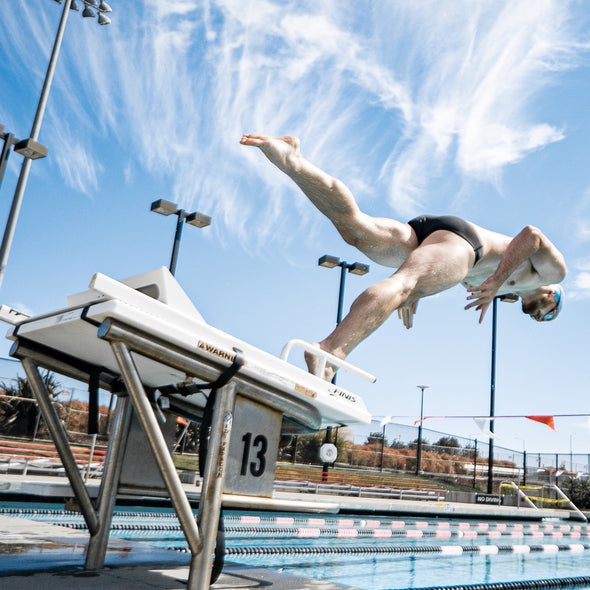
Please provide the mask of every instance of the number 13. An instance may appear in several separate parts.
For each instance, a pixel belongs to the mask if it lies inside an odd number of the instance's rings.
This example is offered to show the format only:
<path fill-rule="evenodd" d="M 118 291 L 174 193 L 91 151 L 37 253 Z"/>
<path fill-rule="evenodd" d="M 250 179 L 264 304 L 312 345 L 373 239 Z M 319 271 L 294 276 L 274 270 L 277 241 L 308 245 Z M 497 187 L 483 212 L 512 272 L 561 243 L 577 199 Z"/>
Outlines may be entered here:
<path fill-rule="evenodd" d="M 247 475 L 248 467 L 251 474 L 255 477 L 260 477 L 265 472 L 266 462 L 265 454 L 268 447 L 268 443 L 267 439 L 264 435 L 260 434 L 255 437 L 252 444 L 252 433 L 248 432 L 242 438 L 244 445 L 240 474 L 243 476 Z M 251 446 L 257 448 L 256 458 L 258 460 L 249 462 Z"/>

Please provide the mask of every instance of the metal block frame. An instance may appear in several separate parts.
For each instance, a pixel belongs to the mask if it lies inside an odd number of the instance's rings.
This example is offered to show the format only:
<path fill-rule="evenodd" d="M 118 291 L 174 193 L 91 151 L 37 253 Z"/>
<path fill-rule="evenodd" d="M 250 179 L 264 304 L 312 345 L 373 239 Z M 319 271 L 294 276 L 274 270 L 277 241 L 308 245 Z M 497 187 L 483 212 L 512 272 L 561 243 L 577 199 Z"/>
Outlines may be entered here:
<path fill-rule="evenodd" d="M 20 360 L 61 459 L 89 530 L 90 536 L 85 565 L 86 569 L 103 568 L 112 516 L 116 500 L 121 469 L 133 408 L 150 445 L 191 552 L 191 558 L 188 590 L 209 589 L 218 522 L 220 514 L 236 395 L 240 394 L 280 412 L 283 416 L 307 429 L 316 430 L 319 423 L 318 411 L 311 405 L 283 395 L 260 384 L 242 379 L 239 374 L 217 392 L 212 419 L 209 446 L 196 523 L 191 508 L 133 358 L 135 353 L 201 378 L 216 379 L 221 369 L 206 365 L 188 350 L 180 350 L 121 323 L 107 318 L 98 329 L 97 337 L 109 342 L 125 388 L 123 392 L 118 375 L 102 375 L 101 386 L 117 394 L 117 405 L 96 507 L 90 497 L 68 442 L 67 437 L 39 372 L 39 366 L 84 381 L 89 381 L 91 371 L 97 370 L 60 353 L 20 339 L 14 343 L 10 355 Z"/>

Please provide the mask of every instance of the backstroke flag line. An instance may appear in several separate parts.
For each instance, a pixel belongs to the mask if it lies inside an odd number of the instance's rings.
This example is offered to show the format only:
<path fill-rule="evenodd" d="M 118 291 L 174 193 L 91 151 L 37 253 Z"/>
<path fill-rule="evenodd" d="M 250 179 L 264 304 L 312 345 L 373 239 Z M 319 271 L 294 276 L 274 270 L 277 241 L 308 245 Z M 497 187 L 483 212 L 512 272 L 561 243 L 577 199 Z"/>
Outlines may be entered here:
<path fill-rule="evenodd" d="M 526 418 L 534 421 L 542 423 L 546 425 L 550 428 L 555 431 L 554 418 L 554 416 L 526 416 Z"/>
<path fill-rule="evenodd" d="M 487 425 L 489 418 L 475 418 L 474 416 L 473 420 L 479 430 L 489 438 L 495 438 L 495 435 Z"/>
<path fill-rule="evenodd" d="M 414 425 L 418 425 L 422 421 L 429 419 L 472 419 L 476 424 L 479 430 L 489 436 L 494 436 L 492 432 L 486 426 L 486 422 L 490 420 L 513 418 L 524 418 L 544 424 L 556 432 L 556 430 L 554 421 L 555 417 L 590 417 L 590 414 L 558 414 L 554 415 L 511 415 L 489 416 L 461 416 L 457 415 L 443 416 L 429 416 L 425 417 L 421 420 L 414 421 Z"/>

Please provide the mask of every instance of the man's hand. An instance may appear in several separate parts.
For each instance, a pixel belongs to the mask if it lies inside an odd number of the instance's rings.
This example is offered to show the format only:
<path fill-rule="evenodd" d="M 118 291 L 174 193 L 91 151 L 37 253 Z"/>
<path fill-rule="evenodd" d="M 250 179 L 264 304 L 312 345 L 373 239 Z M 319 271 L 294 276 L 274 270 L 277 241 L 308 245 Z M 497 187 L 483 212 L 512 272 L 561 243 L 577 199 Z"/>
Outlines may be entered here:
<path fill-rule="evenodd" d="M 467 290 L 472 293 L 466 298 L 473 301 L 465 307 L 466 310 L 475 307 L 476 311 L 481 311 L 479 322 L 481 324 L 486 313 L 490 305 L 493 301 L 502 283 L 492 276 L 485 281 L 481 285 L 475 286 L 470 286 Z"/>
<path fill-rule="evenodd" d="M 403 322 L 404 326 L 408 329 L 412 328 L 413 322 L 413 315 L 416 313 L 418 302 L 417 300 L 416 302 L 402 306 L 398 308 L 398 316 Z"/>

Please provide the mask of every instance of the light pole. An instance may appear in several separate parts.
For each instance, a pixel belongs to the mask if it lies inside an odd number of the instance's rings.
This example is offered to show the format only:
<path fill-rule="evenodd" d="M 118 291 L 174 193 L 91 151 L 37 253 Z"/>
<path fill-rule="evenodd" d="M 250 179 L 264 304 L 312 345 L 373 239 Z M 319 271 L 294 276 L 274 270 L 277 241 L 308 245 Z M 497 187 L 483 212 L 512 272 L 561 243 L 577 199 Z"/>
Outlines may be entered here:
<path fill-rule="evenodd" d="M 369 272 L 369 265 L 362 264 L 357 262 L 350 264 L 345 261 L 342 261 L 337 257 L 329 255 L 322 255 L 318 261 L 318 265 L 327 268 L 341 267 L 338 303 L 336 325 L 338 326 L 342 319 L 342 314 L 344 294 L 346 272 L 361 276 Z M 322 481 L 327 481 L 330 463 L 324 462 L 323 464 Z M 326 430 L 326 434 L 324 444 L 330 444 L 332 439 L 332 429 L 329 425 Z M 336 383 L 336 375 L 333 376 L 332 383 Z"/>
<path fill-rule="evenodd" d="M 337 257 L 328 255 L 324 255 L 318 259 L 318 265 L 327 268 L 333 268 L 337 266 L 341 268 L 340 281 L 338 303 L 336 325 L 340 323 L 342 319 L 342 315 L 344 292 L 346 271 L 359 276 L 369 273 L 369 265 L 356 262 L 349 265 L 346 261 L 342 261 Z M 335 383 L 335 377 L 332 382 Z"/>
<path fill-rule="evenodd" d="M 3 145 L 0 154 L 0 186 L 1 188 L 2 181 L 10 152 L 11 149 L 14 144 L 20 142 L 12 133 L 4 132 L 4 125 L 0 125 L 0 137 L 3 141 Z"/>
<path fill-rule="evenodd" d="M 474 462 L 473 466 L 474 470 L 473 479 L 473 487 L 474 491 L 476 489 L 477 477 L 477 457 L 478 449 L 477 451 L 478 440 L 476 437 L 474 440 Z"/>
<path fill-rule="evenodd" d="M 61 18 L 55 40 L 29 138 L 14 143 L 14 151 L 24 156 L 11 207 L 0 247 L 0 287 L 3 280 L 9 253 L 14 235 L 32 160 L 42 158 L 47 155 L 47 147 L 37 141 L 46 106 L 67 21 L 69 9 L 78 10 L 76 0 L 65 0 Z M 82 0 L 84 6 L 83 17 L 95 17 L 94 9 L 98 14 L 98 23 L 102 25 L 110 24 L 110 19 L 103 14 L 111 11 L 110 6 L 104 2 L 99 4 L 97 0 Z M 8 142 L 6 136 L 2 155 L 5 165 L 8 154 L 4 151 L 10 148 L 10 144 L 14 137 Z M 61 4 L 63 0 L 54 0 Z"/>
<path fill-rule="evenodd" d="M 175 203 L 163 199 L 159 199 L 151 204 L 151 211 L 167 216 L 174 214 L 177 215 L 177 219 L 176 228 L 169 270 L 174 276 L 176 267 L 183 224 L 185 222 L 193 226 L 201 228 L 210 225 L 211 219 L 209 216 L 196 212 L 188 214 L 183 209 L 179 209 Z"/>
<path fill-rule="evenodd" d="M 496 347 L 497 325 L 497 301 L 499 300 L 511 303 L 518 301 L 519 297 L 513 293 L 500 296 L 494 297 L 492 305 L 492 333 L 491 356 L 491 371 L 490 394 L 490 432 L 494 434 L 494 422 L 493 418 L 495 414 L 495 386 L 496 364 Z M 491 494 L 493 490 L 493 460 L 494 446 L 493 437 L 490 437 L 488 443 L 489 447 L 488 458 L 488 472 L 487 493 Z"/>
<path fill-rule="evenodd" d="M 526 485 L 526 471 L 527 467 L 526 462 L 527 457 L 526 450 L 526 443 L 525 439 L 521 437 L 515 436 L 514 439 L 519 440 L 522 442 L 522 468 L 523 472 L 522 481 L 522 485 Z M 520 476 L 519 478 L 519 486 L 520 484 Z"/>
<path fill-rule="evenodd" d="M 381 458 L 380 465 L 380 471 L 383 472 L 384 456 L 385 441 L 386 427 L 391 421 L 392 416 L 387 416 L 381 420 L 382 430 Z"/>
<path fill-rule="evenodd" d="M 423 410 L 424 390 L 430 387 L 422 384 L 417 386 L 421 391 L 421 401 L 420 418 L 418 434 L 418 439 L 416 459 L 416 475 L 424 473 L 421 468 L 422 448 L 422 432 Z"/>

